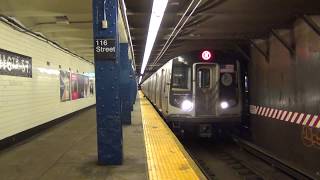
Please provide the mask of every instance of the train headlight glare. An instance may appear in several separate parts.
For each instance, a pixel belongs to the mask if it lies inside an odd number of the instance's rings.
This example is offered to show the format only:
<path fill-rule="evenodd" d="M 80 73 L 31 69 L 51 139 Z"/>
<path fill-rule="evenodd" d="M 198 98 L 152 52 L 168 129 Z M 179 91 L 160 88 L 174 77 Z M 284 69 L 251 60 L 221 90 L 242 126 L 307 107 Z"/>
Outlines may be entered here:
<path fill-rule="evenodd" d="M 182 110 L 185 111 L 191 111 L 193 109 L 193 105 L 194 105 L 191 101 L 187 100 L 184 100 L 181 105 Z"/>
<path fill-rule="evenodd" d="M 224 101 L 222 101 L 220 105 L 222 109 L 227 109 L 229 106 L 228 102 Z"/>

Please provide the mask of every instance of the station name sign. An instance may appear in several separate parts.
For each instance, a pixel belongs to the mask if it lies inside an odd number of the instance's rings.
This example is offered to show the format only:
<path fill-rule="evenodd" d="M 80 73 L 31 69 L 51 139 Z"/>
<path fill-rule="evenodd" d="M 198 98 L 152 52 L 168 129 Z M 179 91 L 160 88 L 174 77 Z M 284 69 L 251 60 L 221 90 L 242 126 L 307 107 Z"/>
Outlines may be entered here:
<path fill-rule="evenodd" d="M 17 76 L 21 77 L 25 77 L 32 78 L 32 58 L 30 57 L 15 53 L 1 49 L 0 50 L 0 75 Z"/>
<path fill-rule="evenodd" d="M 116 60 L 116 43 L 115 39 L 95 39 L 94 48 L 94 50 L 95 60 Z"/>

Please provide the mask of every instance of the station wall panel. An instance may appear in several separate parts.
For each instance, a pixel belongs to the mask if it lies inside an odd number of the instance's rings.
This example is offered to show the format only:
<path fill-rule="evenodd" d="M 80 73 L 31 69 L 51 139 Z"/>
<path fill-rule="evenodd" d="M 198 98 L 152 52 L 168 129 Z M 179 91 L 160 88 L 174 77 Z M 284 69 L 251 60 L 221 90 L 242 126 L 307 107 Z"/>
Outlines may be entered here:
<path fill-rule="evenodd" d="M 61 102 L 60 97 L 60 70 L 67 71 L 71 68 L 71 72 L 80 74 L 87 73 L 94 73 L 94 65 L 60 50 L 47 43 L 29 35 L 15 30 L 4 23 L 0 23 L 0 48 L 12 52 L 18 53 L 32 58 L 32 78 L 19 77 L 13 76 L 0 75 L 0 140 L 26 130 L 37 126 L 76 111 L 95 104 L 95 95 L 88 97 L 69 101 Z M 61 70 L 59 67 L 61 64 Z"/>
<path fill-rule="evenodd" d="M 299 19 L 294 23 L 294 28 L 290 30 L 282 30 L 278 31 L 280 35 L 286 42 L 295 41 L 296 46 L 295 50 L 295 54 L 291 54 L 280 41 L 272 35 L 269 40 L 270 45 L 269 54 L 269 60 L 267 59 L 252 46 L 251 52 L 252 60 L 249 65 L 249 74 L 251 105 L 271 108 L 279 110 L 288 111 L 286 117 L 282 120 L 277 119 L 275 115 L 270 115 L 261 116 L 262 113 L 253 113 L 250 118 L 252 135 L 252 139 L 254 142 L 273 154 L 278 158 L 316 178 L 320 178 L 320 169 L 318 165 L 320 157 L 320 129 L 316 127 L 316 123 L 320 123 L 319 119 L 320 111 L 320 78 L 319 74 L 320 64 L 320 36 L 303 21 Z M 294 117 L 294 112 L 307 114 L 303 118 L 306 124 L 298 123 L 298 118 L 292 119 Z M 256 42 L 261 49 L 267 50 L 267 41 L 261 40 Z M 316 16 L 311 17 L 320 25 L 320 18 Z"/>

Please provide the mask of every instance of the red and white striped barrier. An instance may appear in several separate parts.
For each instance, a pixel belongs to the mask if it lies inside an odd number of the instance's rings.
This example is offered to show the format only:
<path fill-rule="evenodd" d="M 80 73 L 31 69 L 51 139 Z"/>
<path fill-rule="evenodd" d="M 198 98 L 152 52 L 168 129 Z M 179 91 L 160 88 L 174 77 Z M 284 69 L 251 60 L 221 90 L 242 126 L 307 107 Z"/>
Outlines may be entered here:
<path fill-rule="evenodd" d="M 256 115 L 265 117 L 282 121 L 290 123 L 300 124 L 300 125 L 312 127 L 316 128 L 320 128 L 320 115 L 314 115 L 305 113 L 295 112 L 277 109 L 273 108 L 265 107 L 260 106 L 250 105 L 250 113 Z"/>

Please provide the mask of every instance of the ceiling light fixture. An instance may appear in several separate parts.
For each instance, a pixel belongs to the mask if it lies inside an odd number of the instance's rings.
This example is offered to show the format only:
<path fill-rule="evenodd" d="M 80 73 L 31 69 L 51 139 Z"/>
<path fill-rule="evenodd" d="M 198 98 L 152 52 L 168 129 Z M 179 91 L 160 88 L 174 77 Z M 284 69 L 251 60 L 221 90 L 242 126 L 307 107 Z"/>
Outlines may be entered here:
<path fill-rule="evenodd" d="M 70 22 L 67 16 L 57 16 L 55 17 L 56 21 L 56 24 L 70 24 Z"/>
<path fill-rule="evenodd" d="M 141 84 L 142 78 L 142 76 L 140 76 L 139 79 L 139 84 Z"/>
<path fill-rule="evenodd" d="M 193 9 L 186 19 L 185 19 L 183 23 L 177 31 L 176 30 L 176 29 L 180 23 L 180 22 L 182 19 L 186 14 L 193 3 L 193 0 L 190 4 L 188 8 L 185 12 L 183 16 L 180 20 L 171 34 L 165 45 L 162 49 L 155 61 L 152 63 L 158 63 L 158 62 L 162 57 L 167 50 L 170 46 L 173 41 L 174 41 L 176 37 L 188 21 L 190 17 L 192 17 L 193 14 L 198 7 L 202 1 L 203 0 L 199 0 L 198 2 Z M 172 36 L 173 34 L 173 38 Z"/>
<path fill-rule="evenodd" d="M 141 69 L 140 73 L 142 76 L 144 72 L 150 56 L 154 43 L 156 39 L 165 10 L 168 3 L 168 0 L 154 0 L 153 3 L 152 11 L 150 20 L 148 34 L 145 48 L 143 60 Z"/>
<path fill-rule="evenodd" d="M 103 29 L 107 29 L 108 27 L 108 22 L 106 16 L 106 0 L 104 0 L 104 10 L 103 8 L 104 12 L 104 19 L 102 21 L 102 27 Z"/>

